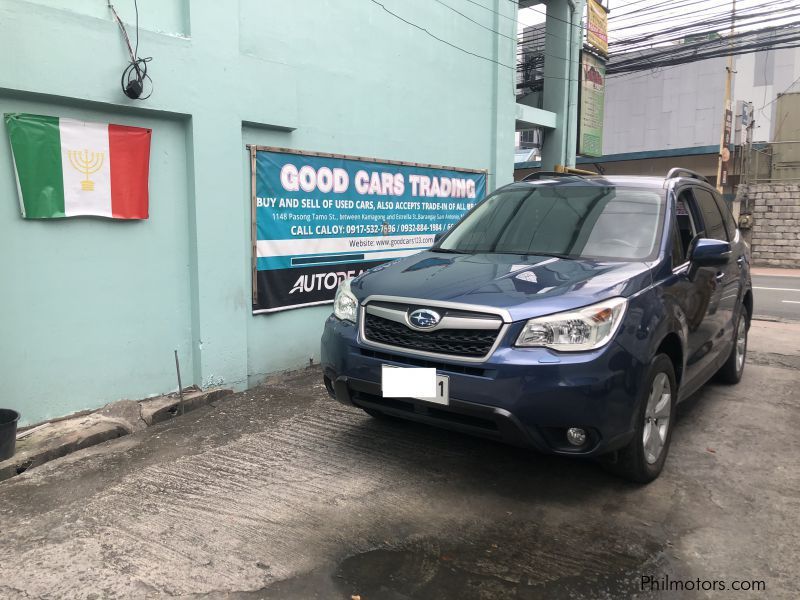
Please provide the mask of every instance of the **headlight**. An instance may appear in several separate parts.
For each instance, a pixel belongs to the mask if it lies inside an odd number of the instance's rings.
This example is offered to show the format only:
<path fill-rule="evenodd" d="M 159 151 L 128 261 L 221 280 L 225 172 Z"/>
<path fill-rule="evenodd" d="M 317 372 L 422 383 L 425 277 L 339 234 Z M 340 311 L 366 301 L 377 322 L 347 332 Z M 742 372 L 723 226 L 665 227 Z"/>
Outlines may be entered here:
<path fill-rule="evenodd" d="M 352 293 L 350 287 L 351 277 L 342 281 L 338 286 L 334 302 L 334 315 L 341 320 L 356 322 L 356 317 L 358 302 L 356 298 Z"/>
<path fill-rule="evenodd" d="M 525 347 L 545 347 L 561 351 L 583 351 L 596 349 L 606 344 L 613 336 L 622 321 L 628 301 L 623 298 L 614 298 L 600 303 L 576 310 L 532 319 L 527 322 L 516 342 L 516 346 Z"/>

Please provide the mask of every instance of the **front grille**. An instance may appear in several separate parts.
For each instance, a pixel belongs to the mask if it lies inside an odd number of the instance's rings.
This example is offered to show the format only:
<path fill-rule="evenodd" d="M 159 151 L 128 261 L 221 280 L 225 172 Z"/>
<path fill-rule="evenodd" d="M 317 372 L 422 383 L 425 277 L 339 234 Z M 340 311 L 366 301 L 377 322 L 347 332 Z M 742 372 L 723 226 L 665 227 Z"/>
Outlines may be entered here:
<path fill-rule="evenodd" d="M 457 356 L 476 358 L 486 356 L 494 344 L 498 334 L 497 330 L 463 329 L 443 329 L 427 332 L 415 331 L 400 323 L 365 312 L 364 335 L 368 340 L 405 349 Z"/>
<path fill-rule="evenodd" d="M 415 367 L 432 368 L 445 373 L 453 373 L 470 375 L 480 377 L 494 377 L 497 371 L 467 365 L 442 362 L 426 359 L 413 357 L 361 348 L 360 351 L 361 355 L 379 360 L 400 363 Z"/>

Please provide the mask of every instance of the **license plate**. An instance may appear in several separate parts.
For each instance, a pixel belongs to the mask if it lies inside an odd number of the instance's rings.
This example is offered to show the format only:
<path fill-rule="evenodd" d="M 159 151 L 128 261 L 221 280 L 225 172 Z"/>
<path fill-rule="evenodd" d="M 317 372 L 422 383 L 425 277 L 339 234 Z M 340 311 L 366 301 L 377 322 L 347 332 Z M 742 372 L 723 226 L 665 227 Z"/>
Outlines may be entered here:
<path fill-rule="evenodd" d="M 385 397 L 408 397 L 433 403 L 443 405 L 449 405 L 449 376 L 435 374 L 435 395 L 426 397 L 417 395 L 408 395 L 402 394 L 398 395 L 384 396 Z M 413 378 L 413 372 L 422 370 L 423 369 L 398 367 L 387 365 L 382 365 L 382 369 L 389 369 L 402 371 L 404 376 L 408 376 L 409 380 Z"/>

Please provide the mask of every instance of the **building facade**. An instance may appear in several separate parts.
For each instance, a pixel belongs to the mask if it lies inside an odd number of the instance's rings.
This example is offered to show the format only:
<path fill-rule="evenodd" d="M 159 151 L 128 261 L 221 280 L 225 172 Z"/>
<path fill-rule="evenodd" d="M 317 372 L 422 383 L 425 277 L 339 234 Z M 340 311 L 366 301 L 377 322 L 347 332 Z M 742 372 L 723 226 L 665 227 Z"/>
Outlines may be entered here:
<path fill-rule="evenodd" d="M 138 55 L 152 57 L 153 96 L 143 101 L 128 100 L 120 91 L 120 75 L 128 60 L 121 33 L 106 3 L 93 0 L 4 0 L 0 5 L 0 113 L 22 112 L 152 128 L 149 220 L 130 222 L 83 218 L 31 221 L 20 218 L 13 163 L 6 134 L 0 146 L 0 263 L 2 331 L 0 338 L 0 405 L 21 411 L 24 425 L 125 398 L 137 399 L 172 391 L 177 387 L 173 351 L 177 349 L 185 385 L 249 387 L 276 371 L 304 366 L 317 359 L 321 326 L 331 307 L 319 306 L 265 315 L 251 314 L 250 144 L 487 170 L 489 190 L 512 180 L 515 108 L 514 68 L 516 4 L 503 0 L 485 0 L 486 9 L 460 2 L 457 8 L 486 27 L 480 27 L 441 5 L 422 0 L 346 2 L 326 0 L 309 4 L 258 0 L 223 2 L 176 0 L 138 0 Z M 118 0 L 114 3 L 132 38 L 135 30 L 133 2 Z M 449 45 L 402 21 L 398 16 L 432 31 Z"/>
<path fill-rule="evenodd" d="M 646 71 L 606 77 L 606 110 L 604 122 L 604 158 L 613 163 L 625 162 L 630 174 L 649 174 L 661 167 L 657 160 L 670 157 L 677 166 L 695 169 L 715 182 L 723 115 L 727 57 L 719 57 L 666 68 L 655 72 Z M 776 117 L 778 95 L 787 92 L 800 77 L 800 48 L 786 48 L 743 54 L 734 57 L 734 76 L 732 80 L 732 103 L 738 135 L 734 135 L 734 143 L 741 144 L 747 137 L 741 126 L 742 106 L 752 104 L 752 120 L 751 142 L 760 143 L 780 138 L 785 121 Z M 620 155 L 635 157 L 636 163 L 612 158 Z M 738 166 L 731 182 L 738 184 Z"/>
<path fill-rule="evenodd" d="M 603 156 L 594 158 L 577 156 L 577 167 L 609 174 L 663 175 L 672 167 L 692 168 L 715 182 L 717 171 L 723 112 L 727 58 L 723 56 L 655 70 L 607 76 L 605 80 L 605 110 L 603 126 Z M 734 112 L 734 145 L 740 145 L 748 139 L 742 123 L 743 106 L 750 105 L 753 123 L 749 139 L 757 144 L 784 138 L 791 123 L 778 114 L 777 96 L 797 89 L 800 82 L 800 48 L 784 48 L 734 56 L 734 76 L 732 82 L 732 104 Z M 541 168 L 540 163 L 520 153 L 516 163 L 515 177 L 519 179 Z M 730 183 L 738 185 L 741 173 L 741 154 L 736 154 Z M 725 191 L 732 195 L 731 185 Z"/>

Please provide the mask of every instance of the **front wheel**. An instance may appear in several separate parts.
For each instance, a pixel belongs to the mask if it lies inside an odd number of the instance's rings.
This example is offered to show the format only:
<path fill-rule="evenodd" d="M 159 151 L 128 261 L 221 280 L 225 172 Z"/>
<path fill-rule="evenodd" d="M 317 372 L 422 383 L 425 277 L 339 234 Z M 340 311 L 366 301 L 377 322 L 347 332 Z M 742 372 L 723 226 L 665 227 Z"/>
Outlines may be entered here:
<path fill-rule="evenodd" d="M 720 382 L 730 384 L 737 384 L 741 379 L 744 370 L 747 346 L 747 336 L 748 332 L 747 321 L 747 310 L 742 306 L 734 332 L 734 342 L 731 352 L 726 361 L 717 373 L 717 378 Z"/>
<path fill-rule="evenodd" d="M 614 460 L 605 461 L 607 466 L 614 473 L 631 481 L 639 483 L 647 483 L 657 478 L 663 468 L 668 453 L 674 420 L 677 389 L 674 367 L 669 357 L 664 354 L 659 354 L 653 359 L 648 372 L 639 405 L 634 436 L 630 443 L 618 452 Z"/>

